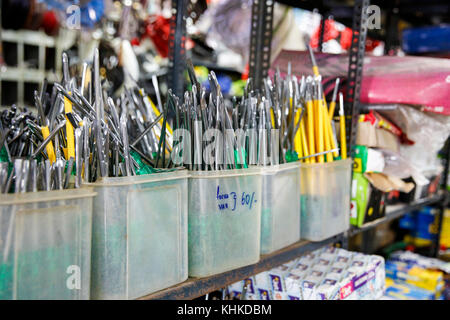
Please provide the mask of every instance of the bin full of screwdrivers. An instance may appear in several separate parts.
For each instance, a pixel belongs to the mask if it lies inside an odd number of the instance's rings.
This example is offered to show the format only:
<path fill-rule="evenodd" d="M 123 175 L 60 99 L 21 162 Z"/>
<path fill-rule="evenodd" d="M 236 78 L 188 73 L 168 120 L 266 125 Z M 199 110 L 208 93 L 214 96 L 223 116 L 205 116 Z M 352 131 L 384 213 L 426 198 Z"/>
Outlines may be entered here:
<path fill-rule="evenodd" d="M 94 203 L 94 214 L 92 274 L 92 299 L 134 299 L 182 282 L 187 278 L 187 170 L 178 170 L 173 172 L 149 174 L 129 177 L 105 178 L 92 184 L 98 194 Z"/>
<path fill-rule="evenodd" d="M 188 246 L 189 276 L 194 277 L 209 276 L 258 262 L 260 254 L 261 176 L 260 169 L 248 162 L 248 147 L 240 143 L 245 135 L 238 136 L 237 131 L 245 121 L 242 112 L 243 108 L 234 107 L 231 116 L 224 100 L 214 72 L 208 75 L 211 91 L 208 97 L 205 90 L 197 81 L 192 64 L 188 61 L 188 68 L 193 90 L 185 92 L 183 104 L 174 96 L 169 93 L 169 103 L 174 106 L 176 135 L 172 155 L 173 161 L 190 169 L 188 204 Z M 256 135 L 253 135 L 250 139 L 256 148 Z"/>
<path fill-rule="evenodd" d="M 352 160 L 347 158 L 347 140 L 345 126 L 345 117 L 343 103 L 343 94 L 339 92 L 339 77 L 336 79 L 331 100 L 328 108 L 325 94 L 323 93 L 322 80 L 311 47 L 308 46 L 313 67 L 313 76 L 308 76 L 303 82 L 304 91 L 303 96 L 305 111 L 295 145 L 295 151 L 300 155 L 301 167 L 301 238 L 312 241 L 320 241 L 348 230 L 349 226 L 351 176 Z M 339 96 L 338 123 L 334 117 L 337 97 Z M 339 123 L 339 141 L 336 136 L 336 127 Z"/>
<path fill-rule="evenodd" d="M 302 102 L 303 83 L 289 72 L 283 79 L 278 71 L 272 81 L 270 77 L 264 79 L 264 95 L 256 99 L 260 103 L 259 122 L 260 133 L 259 142 L 259 164 L 261 168 L 262 180 L 261 245 L 261 254 L 267 254 L 288 246 L 300 240 L 300 164 L 294 151 L 294 144 L 297 133 L 301 130 L 300 125 L 304 112 Z"/>
<path fill-rule="evenodd" d="M 40 114 L 36 118 L 29 110 L 12 107 L 1 112 L 0 120 L 0 299 L 65 299 L 90 299 L 91 235 L 92 225 L 92 206 L 95 193 L 91 188 L 80 189 L 81 166 L 75 153 L 75 138 L 67 120 L 61 112 L 59 107 L 64 105 L 55 90 L 51 97 L 45 94 L 46 81 L 40 92 L 35 91 L 35 102 Z"/>
<path fill-rule="evenodd" d="M 71 90 L 76 95 L 62 91 L 77 107 L 76 111 L 84 114 L 81 149 L 85 166 L 89 170 L 83 172 L 83 186 L 93 188 L 97 193 L 93 206 L 91 299 L 135 299 L 184 281 L 187 277 L 187 170 L 173 167 L 169 160 L 171 148 L 172 132 L 167 120 L 168 107 L 161 104 L 158 90 L 158 105 L 156 106 L 142 88 L 135 86 L 125 88 L 120 95 L 114 99 L 107 94 L 100 82 L 98 49 L 94 52 L 93 83 L 87 84 L 80 90 Z M 155 78 L 155 90 L 159 89 Z"/>
<path fill-rule="evenodd" d="M 189 275 L 193 277 L 202 277 L 220 273 L 258 262 L 260 254 L 260 238 L 261 178 L 258 169 L 212 171 L 206 172 L 202 171 L 192 172 L 189 181 Z"/>

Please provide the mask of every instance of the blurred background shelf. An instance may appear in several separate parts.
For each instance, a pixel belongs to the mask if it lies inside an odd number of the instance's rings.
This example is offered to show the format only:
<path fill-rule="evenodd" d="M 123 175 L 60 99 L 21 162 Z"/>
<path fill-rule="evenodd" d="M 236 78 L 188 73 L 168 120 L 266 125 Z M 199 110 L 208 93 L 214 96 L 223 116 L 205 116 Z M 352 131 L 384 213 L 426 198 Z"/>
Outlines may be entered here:
<path fill-rule="evenodd" d="M 381 218 L 365 224 L 361 228 L 356 227 L 352 227 L 349 232 L 349 236 L 353 236 L 373 228 L 383 223 L 385 223 L 401 217 L 407 213 L 421 208 L 425 206 L 438 204 L 446 199 L 446 194 L 440 194 L 429 198 L 421 199 L 417 201 L 410 204 L 399 204 L 386 207 L 386 213 L 385 217 Z"/>

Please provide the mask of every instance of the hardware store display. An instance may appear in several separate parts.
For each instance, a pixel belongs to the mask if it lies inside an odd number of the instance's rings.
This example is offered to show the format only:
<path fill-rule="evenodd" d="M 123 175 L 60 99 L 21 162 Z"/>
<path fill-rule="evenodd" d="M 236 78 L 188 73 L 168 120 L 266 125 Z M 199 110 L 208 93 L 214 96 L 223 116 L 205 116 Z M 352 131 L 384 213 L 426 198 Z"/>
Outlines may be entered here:
<path fill-rule="evenodd" d="M 5 0 L 1 2 L 0 39 L 0 300 L 129 300 L 133 299 L 264 300 L 317 300 L 448 299 L 448 223 L 446 215 L 449 200 L 450 128 L 447 82 L 450 68 L 443 38 L 449 19 L 435 11 L 429 20 L 425 13 L 428 4 L 415 5 L 420 20 L 405 12 L 405 0 L 388 5 L 379 1 L 359 0 L 331 1 L 137 0 Z"/>

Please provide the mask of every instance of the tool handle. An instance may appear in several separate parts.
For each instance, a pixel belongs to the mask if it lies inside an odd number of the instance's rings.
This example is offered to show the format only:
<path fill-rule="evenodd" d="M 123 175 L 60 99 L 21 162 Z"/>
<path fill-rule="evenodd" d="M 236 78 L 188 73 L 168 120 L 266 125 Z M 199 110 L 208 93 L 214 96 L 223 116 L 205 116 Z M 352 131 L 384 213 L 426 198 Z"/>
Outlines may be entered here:
<path fill-rule="evenodd" d="M 75 146 L 74 133 L 74 129 L 72 124 L 69 120 L 67 116 L 67 114 L 72 113 L 72 102 L 66 97 L 64 97 L 64 103 L 66 118 L 66 122 L 67 148 L 67 153 L 66 158 L 68 161 L 71 157 L 75 159 Z"/>
<path fill-rule="evenodd" d="M 315 135 L 314 123 L 313 104 L 314 103 L 310 100 L 308 101 L 307 102 L 307 128 L 308 146 L 308 150 L 310 154 L 315 154 L 315 143 L 314 139 Z M 311 158 L 311 163 L 315 163 L 316 158 Z"/>
<path fill-rule="evenodd" d="M 346 159 L 347 157 L 346 138 L 346 137 L 345 116 L 341 115 L 340 118 L 340 130 L 341 148 L 341 157 L 342 159 Z"/>
<path fill-rule="evenodd" d="M 313 73 L 315 76 L 319 76 L 320 75 L 319 71 L 318 66 L 315 65 L 312 67 Z"/>
<path fill-rule="evenodd" d="M 334 115 L 336 103 L 337 102 L 333 101 L 330 103 L 329 112 L 329 116 L 331 122 L 332 120 Z"/>
<path fill-rule="evenodd" d="M 50 161 L 50 164 L 52 164 L 56 161 L 56 157 L 52 141 L 51 141 L 47 144 L 46 148 L 47 154 Z M 49 129 L 48 126 L 42 126 L 41 130 L 44 140 L 50 135 Z"/>
<path fill-rule="evenodd" d="M 328 137 L 330 149 L 336 149 L 335 136 L 334 138 L 333 130 L 331 125 L 331 121 L 332 121 L 329 116 L 326 106 L 325 106 L 323 110 L 324 110 L 324 115 L 325 131 L 325 135 Z M 338 157 L 338 153 L 337 152 L 333 152 L 333 157 Z M 330 163 L 332 160 L 332 156 L 327 154 L 327 159 L 331 158 L 331 159 Z M 327 150 L 329 150 L 328 148 L 327 146 Z M 331 103 L 330 106 L 331 108 Z"/>

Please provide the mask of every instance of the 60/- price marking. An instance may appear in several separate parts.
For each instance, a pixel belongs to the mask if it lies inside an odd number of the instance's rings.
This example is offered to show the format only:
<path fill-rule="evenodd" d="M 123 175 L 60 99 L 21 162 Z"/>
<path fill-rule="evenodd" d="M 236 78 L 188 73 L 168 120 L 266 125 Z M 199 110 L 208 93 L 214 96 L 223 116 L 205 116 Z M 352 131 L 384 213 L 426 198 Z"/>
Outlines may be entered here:
<path fill-rule="evenodd" d="M 252 208 L 252 204 L 257 202 L 257 201 L 255 198 L 254 200 L 255 192 L 252 193 L 250 197 L 250 194 L 245 194 L 245 192 L 243 192 L 242 195 L 242 199 L 241 204 L 244 205 L 249 205 L 249 209 L 250 209 Z"/>

